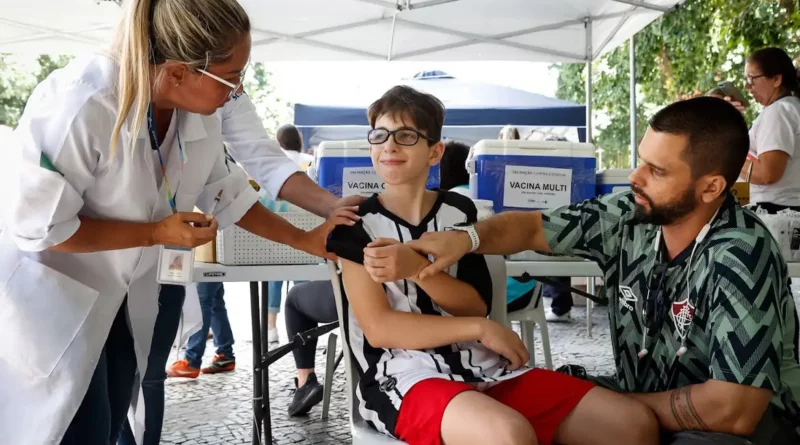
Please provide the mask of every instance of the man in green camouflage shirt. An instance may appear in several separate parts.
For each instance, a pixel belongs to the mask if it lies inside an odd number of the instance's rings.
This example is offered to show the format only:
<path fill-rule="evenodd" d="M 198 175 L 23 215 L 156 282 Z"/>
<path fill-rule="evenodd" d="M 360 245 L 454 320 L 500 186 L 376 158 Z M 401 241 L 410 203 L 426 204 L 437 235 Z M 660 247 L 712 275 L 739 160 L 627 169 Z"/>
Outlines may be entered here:
<path fill-rule="evenodd" d="M 479 254 L 505 254 L 533 250 L 585 257 L 598 263 L 604 273 L 616 369 L 615 376 L 592 380 L 637 399 L 653 410 L 664 432 L 662 443 L 674 445 L 725 444 L 787 445 L 800 443 L 796 429 L 800 424 L 800 370 L 797 341 L 798 317 L 789 287 L 787 266 L 773 237 L 753 213 L 740 207 L 729 191 L 744 164 L 749 145 L 747 126 L 741 114 L 725 101 L 713 98 L 697 98 L 667 106 L 653 117 L 639 150 L 642 164 L 631 174 L 631 191 L 608 195 L 566 207 L 542 212 L 507 212 L 474 225 L 474 233 L 459 231 L 432 233 L 413 243 L 414 248 L 437 259 L 422 275 L 442 270 L 474 247 L 471 234 L 479 239 Z"/>

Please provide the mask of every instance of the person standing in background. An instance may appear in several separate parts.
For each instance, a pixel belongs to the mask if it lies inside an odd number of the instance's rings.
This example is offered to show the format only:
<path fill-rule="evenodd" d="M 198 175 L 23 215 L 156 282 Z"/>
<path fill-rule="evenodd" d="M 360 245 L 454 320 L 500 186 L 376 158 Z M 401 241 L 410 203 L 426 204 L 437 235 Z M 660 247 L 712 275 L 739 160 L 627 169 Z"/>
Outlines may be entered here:
<path fill-rule="evenodd" d="M 294 125 L 286 124 L 279 128 L 277 134 L 277 140 L 284 154 L 296 164 L 302 171 L 307 171 L 313 161 L 313 156 L 302 152 L 303 144 L 303 138 L 299 131 Z M 271 282 L 262 282 L 262 293 L 266 287 L 268 294 L 268 343 L 277 343 L 279 339 L 277 328 L 277 317 L 280 312 L 282 297 L 282 291 L 284 282 L 276 281 Z M 301 282 L 295 282 L 296 285 Z"/>
<path fill-rule="evenodd" d="M 750 152 L 742 170 L 742 178 L 750 181 L 750 201 L 771 214 L 787 208 L 800 212 L 800 87 L 795 66 L 786 52 L 779 48 L 764 48 L 754 52 L 748 57 L 745 66 L 746 89 L 764 108 L 750 129 Z M 738 109 L 743 110 L 743 104 L 731 101 Z"/>

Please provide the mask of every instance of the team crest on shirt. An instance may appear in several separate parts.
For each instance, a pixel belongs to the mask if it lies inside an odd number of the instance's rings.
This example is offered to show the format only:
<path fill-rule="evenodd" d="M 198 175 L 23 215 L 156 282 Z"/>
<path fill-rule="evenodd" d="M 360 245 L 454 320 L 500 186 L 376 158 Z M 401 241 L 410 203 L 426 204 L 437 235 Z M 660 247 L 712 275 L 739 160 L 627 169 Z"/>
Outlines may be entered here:
<path fill-rule="evenodd" d="M 695 306 L 692 305 L 687 296 L 687 298 L 679 302 L 672 303 L 672 305 L 670 314 L 678 334 L 682 340 L 685 339 L 694 317 L 695 311 Z"/>
<path fill-rule="evenodd" d="M 619 303 L 622 307 L 626 308 L 633 313 L 635 304 L 638 300 L 637 296 L 635 295 L 630 287 L 620 285 L 619 288 L 620 294 L 619 299 Z"/>
<path fill-rule="evenodd" d="M 389 377 L 381 383 L 379 387 L 382 392 L 386 393 L 394 390 L 396 386 L 397 382 L 396 378 L 394 377 Z"/>

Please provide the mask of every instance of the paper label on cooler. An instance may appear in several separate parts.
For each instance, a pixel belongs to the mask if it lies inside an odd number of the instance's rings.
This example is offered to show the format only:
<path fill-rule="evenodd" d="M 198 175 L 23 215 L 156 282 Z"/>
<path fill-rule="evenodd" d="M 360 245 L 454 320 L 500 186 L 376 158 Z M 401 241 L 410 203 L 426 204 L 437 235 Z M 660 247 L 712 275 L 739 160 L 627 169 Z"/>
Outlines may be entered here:
<path fill-rule="evenodd" d="M 508 165 L 505 169 L 504 200 L 503 207 L 531 208 L 554 208 L 571 204 L 571 194 L 572 171 L 568 169 Z"/>
<path fill-rule="evenodd" d="M 359 195 L 369 197 L 376 193 L 381 193 L 385 187 L 385 183 L 378 176 L 373 167 L 349 167 L 343 169 L 343 173 L 342 196 Z"/>

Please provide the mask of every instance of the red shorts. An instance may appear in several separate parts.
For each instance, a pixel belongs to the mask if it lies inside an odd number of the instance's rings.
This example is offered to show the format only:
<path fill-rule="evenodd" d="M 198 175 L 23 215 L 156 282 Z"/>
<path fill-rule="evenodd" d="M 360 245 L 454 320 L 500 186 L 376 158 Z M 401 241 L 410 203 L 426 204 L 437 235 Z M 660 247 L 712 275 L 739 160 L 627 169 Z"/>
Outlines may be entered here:
<path fill-rule="evenodd" d="M 558 426 L 594 385 L 589 382 L 549 370 L 534 369 L 515 378 L 501 382 L 485 392 L 486 395 L 515 410 L 528 419 L 536 434 L 539 444 L 550 445 Z M 433 378 L 416 383 L 403 398 L 395 429 L 395 436 L 411 445 L 442 445 L 441 430 L 443 415 L 447 406 L 455 396 L 465 391 L 476 390 L 474 386 L 461 382 Z"/>

